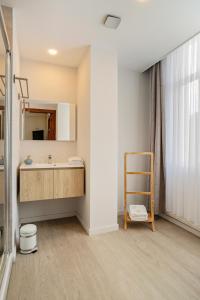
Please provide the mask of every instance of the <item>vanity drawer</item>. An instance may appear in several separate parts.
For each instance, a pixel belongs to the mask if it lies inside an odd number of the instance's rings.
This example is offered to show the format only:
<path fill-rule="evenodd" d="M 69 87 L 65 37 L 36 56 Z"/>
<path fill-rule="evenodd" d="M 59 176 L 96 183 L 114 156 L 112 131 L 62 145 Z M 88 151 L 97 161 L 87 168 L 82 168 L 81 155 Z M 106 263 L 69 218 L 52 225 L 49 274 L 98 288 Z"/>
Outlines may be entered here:
<path fill-rule="evenodd" d="M 61 198 L 75 197 L 79 197 L 84 195 L 84 169 L 77 169 L 73 168 L 71 169 L 54 169 L 54 199 Z"/>
<path fill-rule="evenodd" d="M 20 173 L 20 200 L 21 202 L 30 201 L 41 200 L 52 199 L 54 198 L 53 191 L 53 170 L 49 170 L 46 169 L 42 170 L 21 170 Z"/>

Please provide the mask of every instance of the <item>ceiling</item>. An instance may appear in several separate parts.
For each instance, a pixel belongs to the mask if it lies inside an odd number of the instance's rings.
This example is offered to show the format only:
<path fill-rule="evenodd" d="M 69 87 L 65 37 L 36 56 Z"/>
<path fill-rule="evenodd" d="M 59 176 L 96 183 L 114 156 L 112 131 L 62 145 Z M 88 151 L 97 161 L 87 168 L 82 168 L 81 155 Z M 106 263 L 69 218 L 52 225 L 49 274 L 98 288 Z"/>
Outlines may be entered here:
<path fill-rule="evenodd" d="M 5 0 L 3 3 L 16 9 L 16 20 L 19 44 L 21 56 L 25 58 L 48 62 L 75 67 L 78 66 L 85 51 L 85 47 L 90 44 L 105 47 L 110 47 L 117 50 L 119 60 L 119 64 L 138 71 L 143 71 L 156 62 L 173 49 L 195 34 L 200 31 L 200 0 L 142 0 L 100 0 L 43 0 L 39 1 L 31 0 Z M 107 28 L 102 25 L 102 21 L 106 14 L 113 14 L 122 17 L 121 24 L 117 30 Z M 57 56 L 52 57 L 47 54 L 47 48 L 55 48 L 59 51 Z"/>

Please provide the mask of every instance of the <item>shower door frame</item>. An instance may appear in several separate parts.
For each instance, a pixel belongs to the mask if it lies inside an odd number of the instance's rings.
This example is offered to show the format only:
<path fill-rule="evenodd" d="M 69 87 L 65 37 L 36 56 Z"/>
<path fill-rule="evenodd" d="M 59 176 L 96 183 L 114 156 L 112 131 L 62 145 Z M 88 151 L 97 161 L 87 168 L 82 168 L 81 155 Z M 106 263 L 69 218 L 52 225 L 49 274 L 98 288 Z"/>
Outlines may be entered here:
<path fill-rule="evenodd" d="M 9 256 L 12 254 L 12 193 L 11 189 L 12 187 L 12 129 L 11 125 L 12 115 L 12 101 L 11 103 L 12 95 L 12 55 L 9 41 L 6 29 L 5 21 L 4 20 L 2 8 L 0 6 L 0 30 L 3 39 L 5 51 L 5 112 L 5 121 L 4 126 L 5 124 L 4 147 L 4 177 L 5 181 L 4 186 L 5 193 L 4 224 L 5 228 L 4 241 L 4 253 L 1 259 L 0 268 L 0 286 L 1 286 L 6 266 L 7 265 Z"/>

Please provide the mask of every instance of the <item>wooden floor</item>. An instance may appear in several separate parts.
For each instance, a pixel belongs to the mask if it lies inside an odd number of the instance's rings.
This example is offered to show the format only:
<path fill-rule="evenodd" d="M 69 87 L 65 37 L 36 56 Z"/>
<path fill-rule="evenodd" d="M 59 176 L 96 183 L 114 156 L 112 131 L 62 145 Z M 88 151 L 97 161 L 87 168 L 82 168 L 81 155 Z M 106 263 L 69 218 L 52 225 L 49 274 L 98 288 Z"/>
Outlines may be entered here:
<path fill-rule="evenodd" d="M 157 231 L 153 234 L 144 224 L 131 225 L 127 231 L 121 229 L 120 231 L 92 237 L 87 236 L 75 217 L 61 220 L 38 223 L 39 235 L 39 249 L 37 253 L 25 256 L 18 254 L 16 263 L 13 267 L 7 300 L 60 300 L 64 299 L 71 300 L 138 300 L 142 299 L 155 300 L 187 300 L 200 299 L 200 239 L 168 222 L 161 219 L 156 222 Z"/>

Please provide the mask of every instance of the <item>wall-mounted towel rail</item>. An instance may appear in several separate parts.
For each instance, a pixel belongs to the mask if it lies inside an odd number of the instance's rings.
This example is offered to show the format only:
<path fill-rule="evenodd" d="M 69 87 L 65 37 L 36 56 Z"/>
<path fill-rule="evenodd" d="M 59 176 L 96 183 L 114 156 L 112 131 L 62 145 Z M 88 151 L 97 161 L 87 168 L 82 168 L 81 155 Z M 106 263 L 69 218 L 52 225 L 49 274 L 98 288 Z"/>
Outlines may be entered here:
<path fill-rule="evenodd" d="M 16 80 L 19 82 L 20 92 L 20 98 L 25 99 L 29 99 L 29 91 L 28 80 L 27 78 L 19 77 L 14 75 L 14 82 L 15 84 Z M 5 89 L 5 75 L 0 74 L 0 80 L 2 84 L 4 89 Z M 5 96 L 5 92 L 0 88 L 0 94 L 3 96 Z M 25 82 L 26 90 L 25 94 L 24 92 L 23 86 L 22 82 Z"/>
<path fill-rule="evenodd" d="M 14 82 L 15 84 L 16 80 L 19 82 L 20 91 L 21 95 L 20 95 L 22 99 L 29 99 L 29 91 L 28 80 L 27 78 L 19 77 L 15 75 L 14 76 Z M 25 82 L 26 89 L 26 93 L 25 94 L 23 90 L 23 86 L 22 82 Z"/>
<path fill-rule="evenodd" d="M 0 75 L 0 78 L 3 85 L 5 91 L 5 75 Z M 3 92 L 3 91 L 0 87 L 0 92 L 3 97 L 5 96 L 5 92 Z"/>

